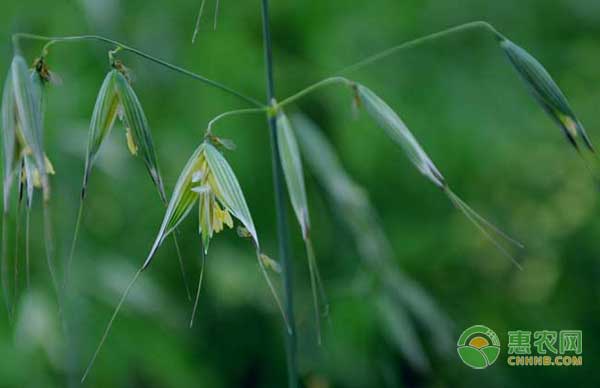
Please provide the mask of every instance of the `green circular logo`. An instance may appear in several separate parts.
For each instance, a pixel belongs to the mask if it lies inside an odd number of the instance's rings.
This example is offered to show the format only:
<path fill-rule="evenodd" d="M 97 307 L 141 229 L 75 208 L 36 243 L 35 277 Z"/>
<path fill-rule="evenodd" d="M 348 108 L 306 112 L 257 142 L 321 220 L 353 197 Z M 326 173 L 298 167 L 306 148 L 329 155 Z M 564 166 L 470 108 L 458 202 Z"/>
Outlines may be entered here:
<path fill-rule="evenodd" d="M 499 339 L 496 333 L 488 327 L 481 325 L 476 325 L 466 329 L 461 335 L 457 343 L 457 351 L 459 356 L 464 363 L 474 369 L 484 369 L 493 364 L 498 358 L 500 351 L 500 344 Z"/>

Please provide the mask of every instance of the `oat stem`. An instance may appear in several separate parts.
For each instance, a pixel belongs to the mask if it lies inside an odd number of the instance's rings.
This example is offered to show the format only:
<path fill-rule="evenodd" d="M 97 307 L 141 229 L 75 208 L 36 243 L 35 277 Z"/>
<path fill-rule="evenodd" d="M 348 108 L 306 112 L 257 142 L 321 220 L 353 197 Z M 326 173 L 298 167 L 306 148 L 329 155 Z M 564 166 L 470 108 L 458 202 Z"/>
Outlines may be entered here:
<path fill-rule="evenodd" d="M 46 55 L 47 51 L 53 44 L 61 42 L 68 42 L 90 40 L 99 41 L 113 45 L 122 50 L 130 52 L 155 63 L 209 85 L 236 97 L 252 105 L 259 107 L 264 106 L 260 102 L 253 98 L 247 96 L 219 82 L 210 79 L 183 68 L 160 59 L 130 46 L 124 44 L 118 41 L 97 35 L 86 35 L 58 37 L 51 37 L 25 33 L 17 33 L 12 36 L 14 47 L 18 48 L 19 39 L 29 39 L 34 40 L 47 41 L 43 48 L 42 55 Z"/>
<path fill-rule="evenodd" d="M 2 256 L 0 265 L 0 269 L 2 281 L 2 287 L 4 299 L 9 319 L 12 322 L 11 300 L 9 294 L 10 290 L 8 280 L 8 228 L 9 214 L 7 211 L 3 211 L 2 230 Z"/>
<path fill-rule="evenodd" d="M 284 290 L 284 306 L 288 322 L 288 329 L 285 333 L 286 355 L 288 374 L 288 388 L 294 388 L 298 387 L 298 381 L 296 359 L 297 348 L 293 301 L 293 270 L 290 258 L 289 235 L 284 198 L 286 189 L 283 183 L 283 173 L 278 149 L 276 119 L 275 115 L 269 115 L 268 120 L 270 132 L 274 190 L 275 194 L 275 206 L 277 217 L 277 232 L 280 258 L 282 266 L 282 271 Z M 266 72 L 267 105 L 274 104 L 275 96 L 273 73 L 272 48 L 269 21 L 269 5 L 268 0 L 262 0 L 262 15 L 264 52 Z"/>

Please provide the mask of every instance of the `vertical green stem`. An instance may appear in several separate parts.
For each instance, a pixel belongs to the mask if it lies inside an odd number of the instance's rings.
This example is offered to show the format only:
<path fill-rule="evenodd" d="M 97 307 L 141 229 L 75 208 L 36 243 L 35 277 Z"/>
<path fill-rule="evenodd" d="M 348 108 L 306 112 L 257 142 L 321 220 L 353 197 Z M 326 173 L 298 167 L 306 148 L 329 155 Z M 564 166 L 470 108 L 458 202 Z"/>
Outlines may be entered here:
<path fill-rule="evenodd" d="M 293 270 L 290 258 L 289 233 L 286 214 L 285 197 L 285 187 L 283 183 L 283 173 L 277 145 L 277 135 L 276 120 L 274 116 L 269 116 L 268 121 L 270 132 L 271 148 L 276 211 L 277 215 L 277 229 L 279 248 L 279 255 L 281 260 L 284 289 L 284 306 L 289 324 L 289 330 L 285 330 L 286 356 L 288 372 L 288 388 L 296 388 L 298 384 L 296 361 L 297 346 L 293 302 Z M 267 104 L 272 105 L 275 100 L 273 73 L 272 48 L 269 21 L 269 5 L 268 0 L 262 0 L 263 43 L 266 68 Z"/>
<path fill-rule="evenodd" d="M 8 276 L 8 231 L 9 214 L 6 210 L 6 202 L 5 204 L 5 210 L 3 211 L 2 224 L 2 247 L 0 269 L 3 294 L 4 299 L 6 306 L 7 312 L 9 319 L 12 323 L 11 299 L 9 294 L 10 290 Z"/>

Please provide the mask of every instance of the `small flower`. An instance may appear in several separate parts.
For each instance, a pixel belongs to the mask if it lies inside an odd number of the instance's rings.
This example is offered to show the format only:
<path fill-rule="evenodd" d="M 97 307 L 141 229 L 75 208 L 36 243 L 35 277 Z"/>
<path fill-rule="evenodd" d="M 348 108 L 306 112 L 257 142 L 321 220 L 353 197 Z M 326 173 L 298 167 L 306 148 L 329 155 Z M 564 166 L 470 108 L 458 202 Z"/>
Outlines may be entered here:
<path fill-rule="evenodd" d="M 230 213 L 220 201 L 223 201 L 222 196 L 219 195 L 219 191 L 209 165 L 206 161 L 205 152 L 201 152 L 198 156 L 196 163 L 196 170 L 192 170 L 192 176 L 191 180 L 192 186 L 190 190 L 198 195 L 199 213 L 199 230 L 202 237 L 203 247 L 206 253 L 213 234 L 221 232 L 224 225 L 233 228 L 233 221 Z"/>
<path fill-rule="evenodd" d="M 126 138 L 128 150 L 130 151 L 131 155 L 136 156 L 138 152 L 138 147 L 131 133 L 131 129 L 129 127 L 127 128 L 126 129 Z"/>
<path fill-rule="evenodd" d="M 41 177 L 39 170 L 36 168 L 33 169 L 32 179 L 32 183 L 35 188 L 42 188 L 42 184 Z M 46 173 L 51 175 L 55 175 L 55 171 L 53 166 L 51 162 L 46 155 L 44 155 L 44 159 L 45 163 Z"/>

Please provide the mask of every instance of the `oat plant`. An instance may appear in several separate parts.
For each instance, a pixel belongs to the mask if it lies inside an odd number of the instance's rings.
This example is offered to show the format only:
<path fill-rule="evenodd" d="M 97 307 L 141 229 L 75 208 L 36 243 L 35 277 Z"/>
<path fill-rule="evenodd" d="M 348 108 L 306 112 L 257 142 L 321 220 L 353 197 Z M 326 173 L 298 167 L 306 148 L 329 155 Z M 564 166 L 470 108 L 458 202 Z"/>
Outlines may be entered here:
<path fill-rule="evenodd" d="M 391 250 L 374 216 L 374 209 L 363 193 L 341 168 L 332 148 L 324 139 L 318 128 L 303 116 L 295 115 L 292 121 L 287 116 L 298 100 L 325 87 L 335 85 L 343 87 L 349 102 L 372 119 L 372 130 L 379 126 L 407 157 L 414 167 L 444 194 L 455 208 L 519 268 L 514 247 L 523 248 L 520 243 L 478 214 L 453 191 L 447 180 L 398 113 L 401 108 L 380 98 L 372 89 L 351 79 L 351 73 L 406 49 L 456 33 L 474 30 L 487 32 L 493 37 L 541 108 L 551 117 L 590 166 L 594 149 L 589 137 L 559 88 L 539 61 L 484 21 L 468 23 L 404 43 L 365 59 L 286 98 L 277 100 L 275 92 L 268 0 L 261 0 L 266 86 L 265 103 L 221 83 L 177 66 L 120 42 L 97 35 L 50 37 L 22 33 L 13 35 L 14 58 L 4 86 L 2 105 L 4 207 L 1 262 L 3 295 L 10 315 L 14 303 L 9 276 L 8 224 L 13 180 L 18 180 L 19 198 L 26 197 L 26 241 L 29 241 L 29 216 L 34 189 L 41 189 L 46 210 L 51 199 L 49 175 L 54 171 L 46 156 L 43 139 L 43 87 L 52 78 L 46 64 L 53 44 L 81 41 L 97 41 L 108 45 L 109 70 L 100 88 L 91 117 L 79 209 L 70 254 L 63 261 L 64 284 L 66 285 L 71 262 L 76 253 L 76 244 L 92 169 L 104 142 L 117 122 L 121 122 L 129 152 L 142 160 L 166 209 L 149 252 L 123 293 L 85 372 L 82 381 L 88 375 L 128 294 L 141 274 L 148 269 L 165 239 L 170 235 L 175 238 L 177 228 L 188 215 L 196 212 L 202 265 L 190 322 L 191 326 L 197 308 L 209 247 L 215 235 L 236 225 L 238 236 L 247 239 L 255 253 L 258 265 L 283 319 L 289 387 L 298 387 L 292 256 L 286 208 L 289 199 L 302 238 L 309 272 L 318 342 L 322 341 L 320 322 L 329 309 L 313 246 L 309 206 L 303 165 L 306 160 L 355 239 L 359 253 L 379 280 L 376 292 L 382 320 L 391 330 L 393 340 L 403 353 L 416 355 L 413 361 L 416 368 L 427 368 L 427 361 L 413 335 L 415 325 L 423 325 L 448 343 L 448 320 L 426 293 L 393 265 Z M 197 147 L 181 171 L 169 197 L 164 186 L 157 159 L 157 152 L 142 105 L 136 94 L 123 58 L 125 54 L 135 55 L 238 98 L 245 107 L 218 115 L 203 128 Z M 278 246 L 276 254 L 267 255 L 262 249 L 257 228 L 242 189 L 226 155 L 234 149 L 234 143 L 215 134 L 217 123 L 225 123 L 227 118 L 241 115 L 262 115 L 266 119 L 270 135 Z M 26 40 L 46 42 L 30 70 L 19 46 Z M 54 284 L 60 292 L 53 263 L 52 238 L 49 217 L 45 216 L 47 258 Z M 202 0 L 193 39 L 197 36 L 205 4 Z M 405 311 L 410 311 L 417 321 L 407 320 Z M 178 260 L 184 273 L 181 257 L 177 248 Z"/>

